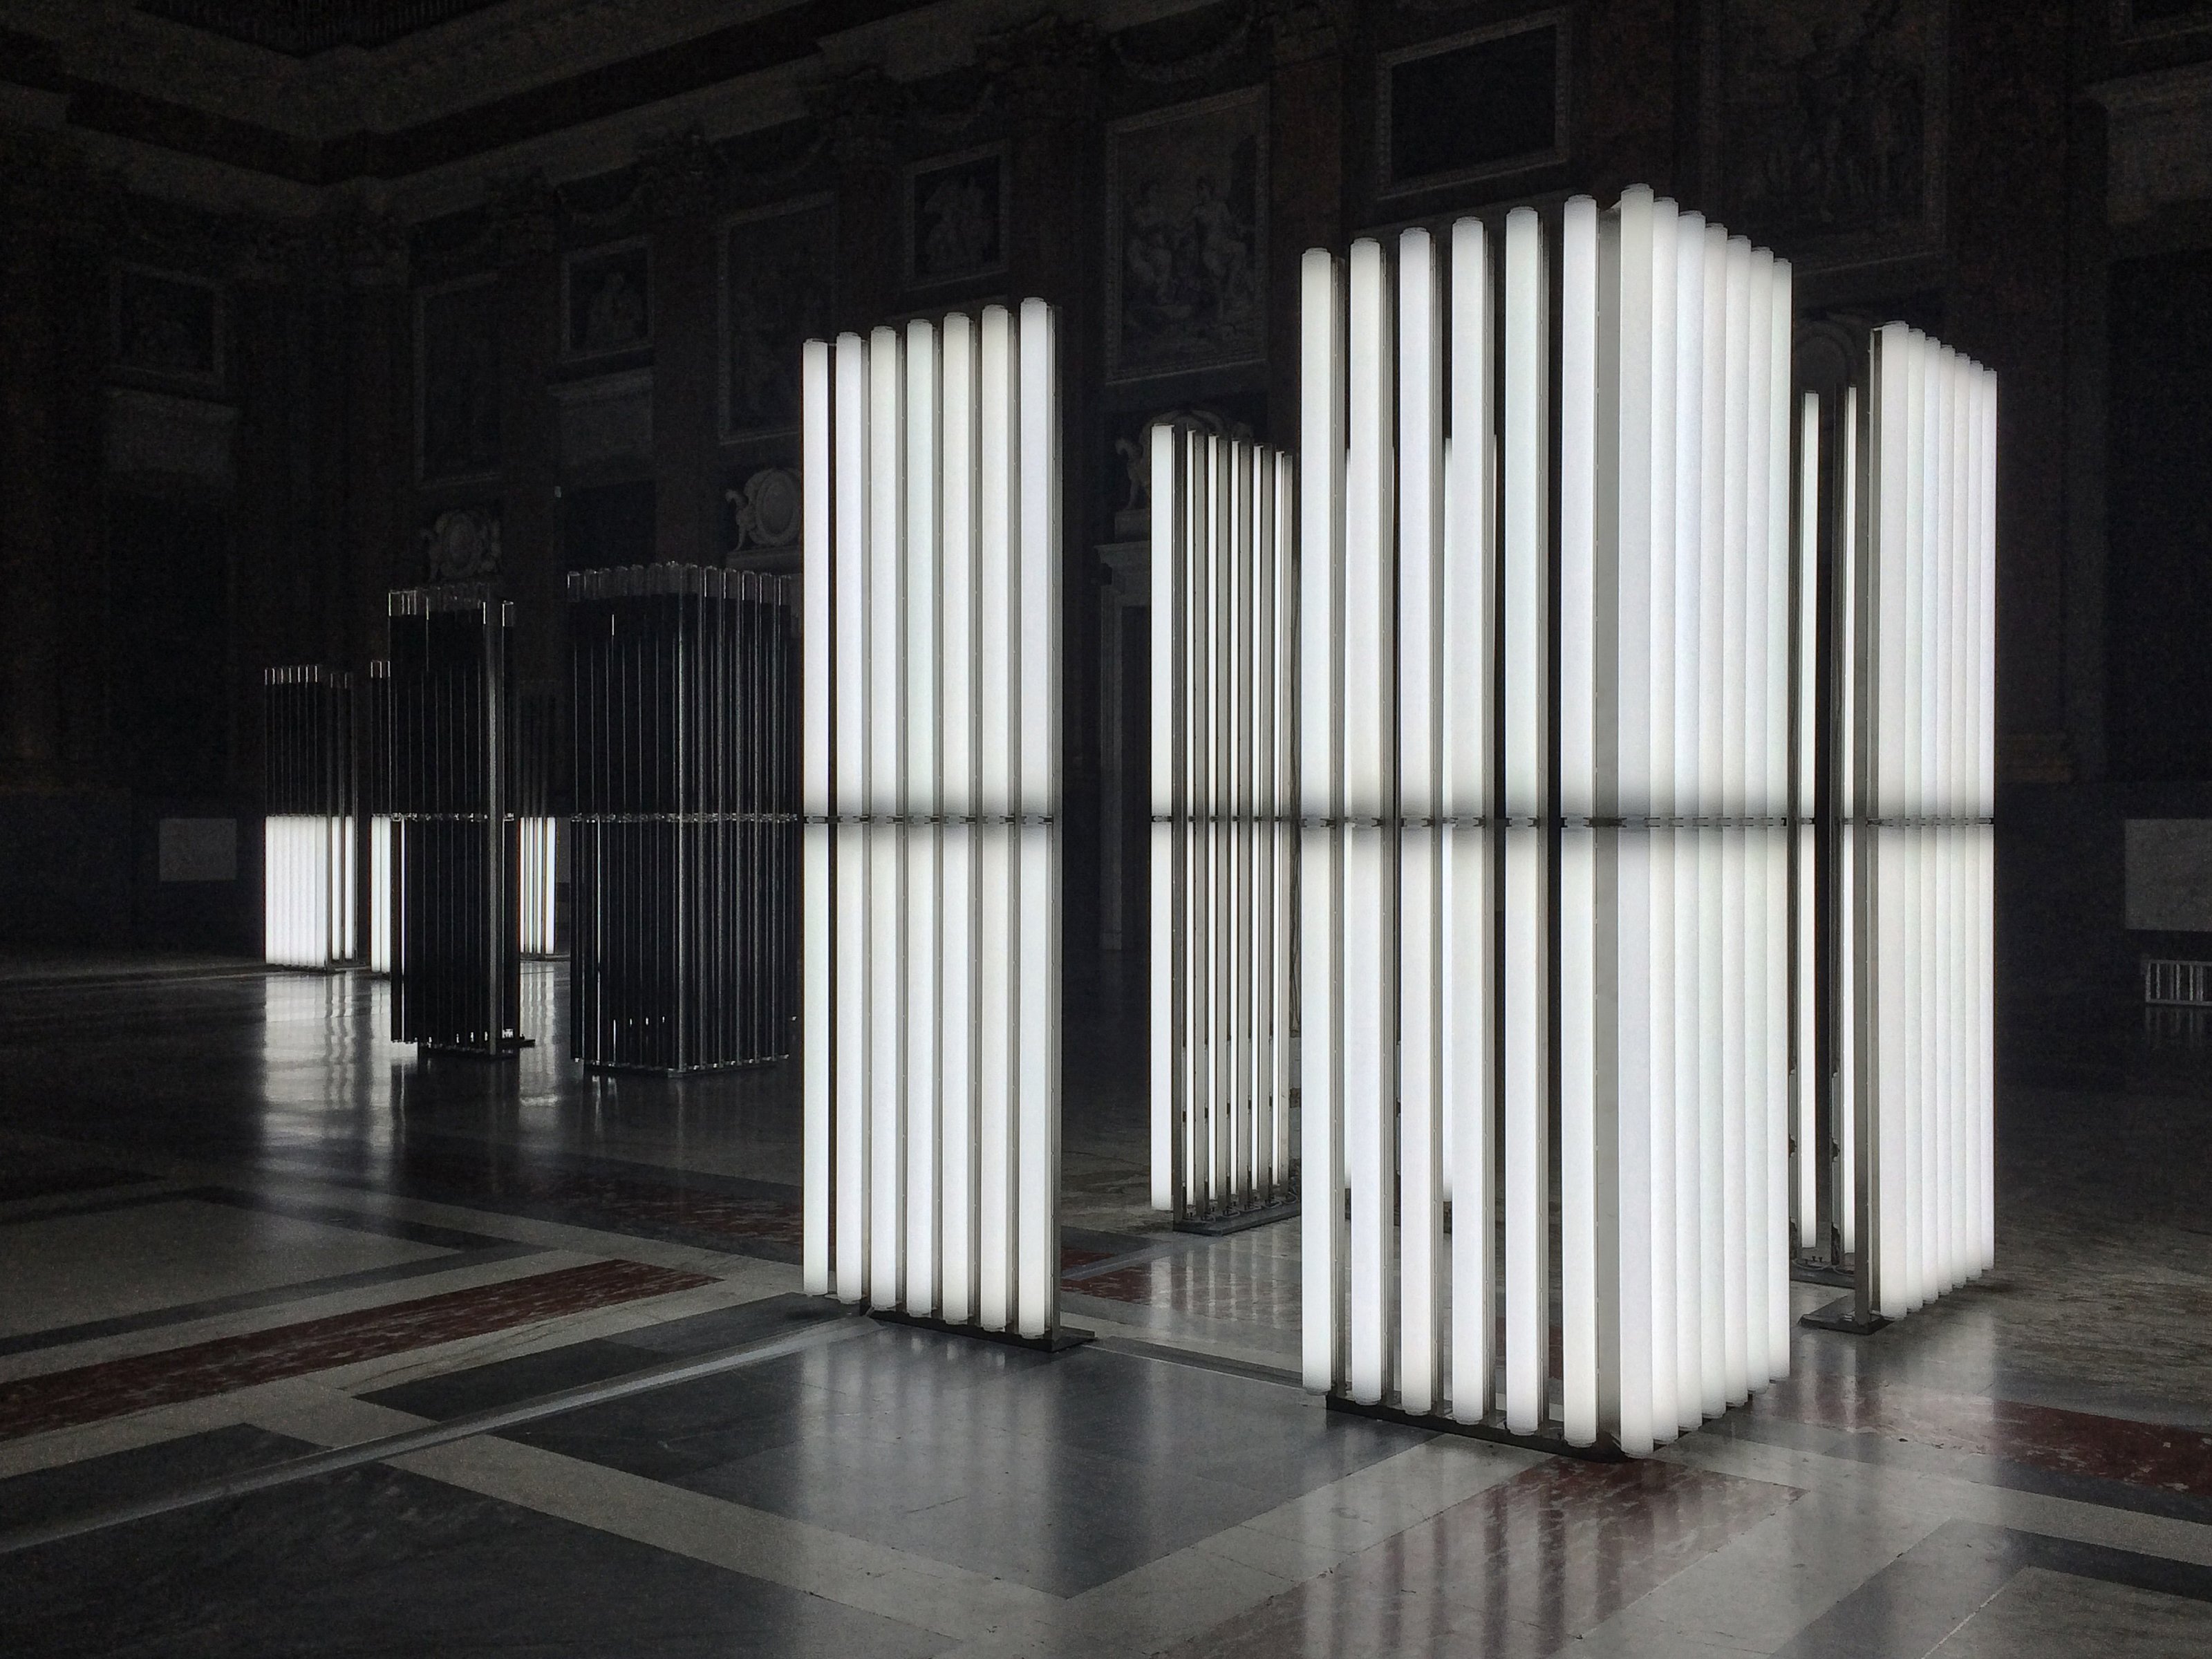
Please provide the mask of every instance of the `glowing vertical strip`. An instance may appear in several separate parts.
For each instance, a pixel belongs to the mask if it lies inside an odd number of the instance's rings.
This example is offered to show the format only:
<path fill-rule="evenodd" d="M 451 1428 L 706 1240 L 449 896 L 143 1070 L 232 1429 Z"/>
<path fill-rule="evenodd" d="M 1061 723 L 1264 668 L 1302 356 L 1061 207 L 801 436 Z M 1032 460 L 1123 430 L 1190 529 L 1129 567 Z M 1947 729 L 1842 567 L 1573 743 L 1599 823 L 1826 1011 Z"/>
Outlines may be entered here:
<path fill-rule="evenodd" d="M 1728 1401 L 1740 1403 L 1747 1394 L 1746 1212 L 1746 1018 L 1745 904 L 1744 651 L 1747 511 L 1751 249 L 1743 238 L 1728 242 L 1726 275 L 1724 425 L 1721 638 L 1712 668 L 1721 689 L 1720 791 L 1715 806 L 1722 828 L 1721 1034 L 1723 1210 L 1720 1249 L 1723 1273 L 1723 1329 Z"/>
<path fill-rule="evenodd" d="M 1817 831 L 1814 823 L 1817 777 L 1819 507 L 1820 465 L 1819 393 L 1808 391 L 1801 398 L 1797 453 L 1798 471 L 1795 563 L 1792 818 L 1796 864 L 1792 893 L 1794 1031 L 1796 1060 L 1793 1086 L 1798 1173 L 1795 1197 L 1799 1249 L 1812 1248 L 1818 1210 L 1817 1103 L 1820 1079 L 1817 1063 L 1816 911 Z"/>
<path fill-rule="evenodd" d="M 1977 817 L 1978 820 L 1977 921 L 1974 971 L 1978 1003 L 1976 1055 L 1980 1072 L 1978 1089 L 1978 1230 L 1976 1261 L 1985 1270 L 1994 1266 L 1996 1218 L 1994 1198 L 1994 1016 L 1993 948 L 1996 582 L 1996 478 L 1999 402 L 1995 371 L 1984 369 L 1980 375 L 1979 427 L 1981 443 L 1974 481 L 1979 495 L 1979 523 L 1974 555 L 1977 563 Z"/>
<path fill-rule="evenodd" d="M 1401 234 L 1399 254 L 1396 690 L 1397 817 L 1401 827 L 1397 945 L 1399 1079 L 1399 1390 L 1403 1410 L 1425 1414 L 1441 1401 L 1440 1260 L 1443 1249 L 1442 1135 L 1437 985 L 1440 606 L 1443 536 L 1442 297 L 1433 246 L 1427 231 L 1415 228 Z"/>
<path fill-rule="evenodd" d="M 1506 1421 L 1515 1433 L 1534 1433 L 1542 1426 L 1550 1346 L 1548 1143 L 1550 1071 L 1547 856 L 1549 799 L 1550 465 L 1547 441 L 1550 353 L 1543 233 L 1535 210 L 1519 207 L 1507 216 L 1504 282 L 1502 485 L 1504 879 L 1503 1089 Z"/>
<path fill-rule="evenodd" d="M 969 318 L 956 313 L 945 319 L 942 337 L 940 685 L 943 836 L 941 933 L 942 953 L 940 1058 L 941 1300 L 944 1318 L 958 1323 L 975 1316 L 977 1249 L 975 1091 L 976 981 L 975 863 L 976 797 L 975 622 L 980 595 L 977 578 L 978 380 L 975 327 Z"/>
<path fill-rule="evenodd" d="M 1597 1025 L 1597 848 L 1590 820 L 1597 812 L 1597 574 L 1600 233 L 1595 201 L 1578 196 L 1566 203 L 1561 234 L 1559 505 L 1559 1170 L 1561 1405 L 1565 1434 L 1570 1444 L 1593 1444 L 1599 1427 L 1599 1171 L 1597 1152 L 1601 1034 Z"/>
<path fill-rule="evenodd" d="M 1186 625 L 1184 585 L 1187 479 L 1179 475 L 1183 443 L 1176 428 L 1163 422 L 1150 430 L 1152 516 L 1150 631 L 1150 795 L 1149 1079 L 1152 1208 L 1168 1212 L 1176 1209 L 1174 1132 L 1178 1065 L 1176 989 L 1183 943 L 1177 923 L 1178 846 L 1187 835 L 1178 764 L 1182 726 L 1179 629 Z"/>
<path fill-rule="evenodd" d="M 1678 807 L 1676 616 L 1678 320 L 1677 298 L 1679 212 L 1674 202 L 1662 199 L 1652 204 L 1650 253 L 1650 579 L 1641 622 L 1646 631 L 1650 692 L 1643 715 L 1646 738 L 1647 813 L 1650 816 L 1648 908 L 1650 1152 L 1645 1179 L 1649 1197 L 1650 1308 L 1650 1423 L 1655 1440 L 1672 1440 L 1677 1432 L 1680 1322 L 1676 1279 L 1677 1150 L 1677 940 L 1680 933 L 1674 821 Z M 1637 717 L 1633 705 L 1624 710 L 1624 720 Z"/>
<path fill-rule="evenodd" d="M 1705 328 L 1706 228 L 1701 215 L 1681 215 L 1677 225 L 1674 578 L 1670 603 L 1676 678 L 1674 716 L 1677 828 L 1674 834 L 1675 996 L 1675 1287 L 1678 1321 L 1676 1399 L 1678 1428 L 1695 1428 L 1704 1417 L 1703 1334 L 1705 1320 L 1700 1237 L 1707 1152 L 1702 1137 L 1702 1021 L 1705 997 L 1699 947 L 1703 914 L 1698 874 L 1703 811 L 1700 702 L 1706 672 L 1699 646 L 1704 537 L 1703 496 L 1708 362 Z"/>
<path fill-rule="evenodd" d="M 1742 1254 L 1747 1385 L 1755 1390 L 1770 1381 L 1764 1256 L 1769 1131 L 1774 1104 L 1768 1093 L 1770 1040 L 1765 991 L 1774 963 L 1769 961 L 1765 891 L 1771 811 L 1765 763 L 1770 718 L 1765 696 L 1770 567 L 1767 537 L 1771 479 L 1770 406 L 1772 387 L 1771 252 L 1753 249 L 1750 260 L 1742 543 L 1741 676 L 1741 805 L 1743 970 L 1743 1224 L 1735 1242 Z"/>
<path fill-rule="evenodd" d="M 857 335 L 845 334 L 836 342 L 834 410 L 835 431 L 834 640 L 835 696 L 833 811 L 837 820 L 831 868 L 835 888 L 834 1130 L 836 1203 L 833 1229 L 836 1296 L 849 1304 L 867 1296 L 869 1171 L 866 830 L 861 821 L 867 806 L 869 625 L 866 533 L 870 483 L 866 407 L 866 346 Z"/>
<path fill-rule="evenodd" d="M 1729 364 L 1728 279 L 1730 240 L 1723 226 L 1707 223 L 1704 252 L 1703 371 L 1699 489 L 1698 739 L 1698 921 L 1700 1188 L 1700 1368 L 1703 1413 L 1717 1417 L 1729 1405 L 1725 1339 L 1727 1183 L 1726 1046 L 1729 1018 L 1725 1008 L 1725 841 L 1724 685 Z"/>
<path fill-rule="evenodd" d="M 906 1005 L 905 1308 L 915 1314 L 933 1314 L 939 1307 L 939 1162 L 943 1144 L 939 1103 L 940 963 L 939 856 L 942 725 L 939 617 L 941 457 L 937 334 L 932 323 L 916 319 L 907 326 L 905 372 L 906 521 L 904 526 L 906 598 L 905 771 Z"/>
<path fill-rule="evenodd" d="M 1838 946 L 1835 965 L 1835 1028 L 1838 1036 L 1833 1136 L 1837 1173 L 1833 1187 L 1838 1243 L 1845 1256 L 1857 1249 L 1858 1202 L 1857 1124 L 1861 1069 L 1858 1064 L 1862 1028 L 1857 1000 L 1857 890 L 1861 751 L 1863 738 L 1859 707 L 1860 609 L 1858 585 L 1861 485 L 1860 402 L 1856 386 L 1845 386 L 1839 420 L 1838 503 L 1834 583 L 1837 735 L 1832 775 L 1837 824 L 1835 914 Z"/>
<path fill-rule="evenodd" d="M 1497 568 L 1492 396 L 1492 295 L 1486 237 L 1480 220 L 1468 218 L 1453 225 L 1449 294 L 1451 442 L 1448 456 L 1443 601 L 1441 811 L 1445 820 L 1442 899 L 1443 1109 L 1449 1131 L 1454 1220 L 1451 1267 L 1451 1410 L 1460 1422 L 1479 1422 L 1490 1409 L 1494 1368 L 1493 1231 L 1496 1034 L 1492 959 L 1497 937 L 1491 902 Z"/>
<path fill-rule="evenodd" d="M 896 330 L 880 326 L 872 334 L 868 356 L 868 458 L 871 471 L 866 534 L 869 617 L 867 811 L 869 946 L 870 1302 L 875 1307 L 895 1307 L 901 1301 L 905 1152 L 903 912 L 901 850 L 904 837 L 902 711 L 904 690 L 903 386 L 902 343 Z"/>
<path fill-rule="evenodd" d="M 805 817 L 802 884 L 802 1284 L 807 1294 L 827 1294 L 830 1289 L 830 1188 L 834 1036 L 831 969 L 830 817 L 834 811 L 831 772 L 833 640 L 832 453 L 830 348 L 825 341 L 809 340 L 802 349 L 802 623 L 801 809 Z M 373 836 L 373 858 L 386 858 Z"/>
<path fill-rule="evenodd" d="M 1593 520 L 1591 641 L 1591 809 L 1620 823 L 1590 836 L 1602 885 L 1592 894 L 1593 991 L 1610 1006 L 1591 1010 L 1599 1064 L 1592 1104 L 1596 1255 L 1599 1422 L 1632 1455 L 1652 1449 L 1651 1077 L 1650 756 L 1652 497 L 1655 323 L 1652 276 L 1655 204 L 1647 187 L 1627 190 L 1598 238 L 1602 325 L 1597 331 L 1597 484 Z M 1562 701 L 1566 697 L 1568 616 L 1562 615 Z M 1567 1146 L 1563 1096 L 1562 1156 Z M 1563 935 L 1568 911 L 1562 890 Z"/>
<path fill-rule="evenodd" d="M 1343 506 L 1345 495 L 1346 340 L 1341 270 L 1326 250 L 1310 250 L 1301 265 L 1300 483 L 1302 491 L 1298 556 L 1298 724 L 1300 999 L 1302 1370 L 1306 1388 L 1326 1392 L 1341 1378 L 1346 1241 L 1343 1215 L 1342 1103 L 1340 1090 L 1342 979 L 1339 846 L 1341 667 L 1339 623 L 1343 605 Z"/>
<path fill-rule="evenodd" d="M 1388 1292 L 1394 1222 L 1395 1004 L 1389 909 L 1390 861 L 1382 822 L 1390 807 L 1393 712 L 1386 674 L 1392 658 L 1389 605 L 1394 548 L 1388 432 L 1391 429 L 1393 331 L 1385 257 L 1379 243 L 1364 238 L 1353 244 L 1350 262 L 1350 418 L 1345 537 L 1345 737 L 1344 1078 L 1347 1173 L 1351 1190 L 1349 1388 L 1355 1401 L 1377 1403 L 1389 1389 L 1392 1302 Z"/>
<path fill-rule="evenodd" d="M 1762 1292 L 1769 1378 L 1789 1373 L 1792 1321 L 1789 1293 L 1790 1133 L 1789 862 L 1790 657 L 1790 397 L 1794 301 L 1791 266 L 1778 258 L 1771 268 L 1768 465 L 1766 673 L 1762 697 L 1768 714 L 1764 757 L 1767 816 L 1765 895 L 1769 969 L 1763 991 L 1766 1000 L 1768 1128 L 1764 1232 L 1761 1237 Z"/>
<path fill-rule="evenodd" d="M 1004 1330 L 1014 1318 L 1015 1060 L 1011 1025 L 1014 1003 L 1013 828 L 1016 742 L 1013 666 L 1018 570 L 1014 536 L 1014 346 L 1009 314 L 1002 306 L 986 307 L 981 329 L 978 586 L 981 602 L 977 661 L 978 867 L 978 1319 L 986 1329 Z"/>
<path fill-rule="evenodd" d="M 1220 1130 L 1224 1158 L 1222 1198 L 1232 1207 L 1245 1202 L 1249 1190 L 1250 1066 L 1252 1036 L 1249 1016 L 1253 975 L 1250 926 L 1250 841 L 1247 833 L 1251 753 L 1251 646 L 1255 615 L 1251 557 L 1255 519 L 1249 445 L 1227 441 L 1219 452 L 1229 472 L 1230 532 L 1224 563 L 1223 639 L 1225 681 L 1220 709 L 1224 718 L 1222 830 L 1225 867 L 1223 898 L 1222 985 L 1227 998 L 1222 1056 L 1228 1068 Z"/>
<path fill-rule="evenodd" d="M 1057 1322 L 1060 943 L 1058 848 L 1060 749 L 1059 694 L 1060 474 L 1059 462 L 1060 415 L 1054 313 L 1043 301 L 1030 298 L 1021 307 L 1019 352 L 1020 670 L 1020 893 L 1018 1073 L 1018 1313 L 1021 1334 L 1042 1337 Z"/>
<path fill-rule="evenodd" d="M 1296 884 L 1297 720 L 1297 492 L 1295 468 L 1290 457 L 1278 452 L 1275 459 L 1276 507 L 1273 550 L 1277 650 L 1274 681 L 1276 759 L 1272 830 L 1275 862 L 1273 1000 L 1274 1120 L 1273 1159 L 1278 1197 L 1286 1196 L 1291 1176 L 1291 1102 L 1294 1052 L 1294 895 Z"/>

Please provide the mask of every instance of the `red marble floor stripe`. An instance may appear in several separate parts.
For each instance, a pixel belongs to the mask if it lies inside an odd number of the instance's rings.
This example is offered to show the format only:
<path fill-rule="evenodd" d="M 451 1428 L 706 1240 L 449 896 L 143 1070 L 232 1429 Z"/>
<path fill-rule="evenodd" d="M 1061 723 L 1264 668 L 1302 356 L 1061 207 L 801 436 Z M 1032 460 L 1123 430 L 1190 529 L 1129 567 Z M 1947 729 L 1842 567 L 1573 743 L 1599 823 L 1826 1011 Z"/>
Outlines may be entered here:
<path fill-rule="evenodd" d="M 336 1367 L 462 1338 L 713 1283 L 708 1276 L 615 1259 L 27 1378 L 0 1385 L 0 1439 L 11 1438 Z"/>
<path fill-rule="evenodd" d="M 1457 1504 L 1172 1650 L 1176 1659 L 1370 1659 L 1404 1655 L 1528 1659 L 1551 1654 L 1785 1506 L 1797 1495 L 1789 1488 L 1657 1462 L 1601 1465 L 1553 1459 Z"/>
<path fill-rule="evenodd" d="M 1801 1372 L 1771 1388 L 1754 1401 L 1754 1413 L 1850 1431 L 1891 1436 L 1925 1446 L 1999 1458 L 2054 1472 L 2113 1480 L 2197 1496 L 2212 1496 L 2212 1437 L 2197 1431 L 1881 1381 L 1846 1373 Z"/>

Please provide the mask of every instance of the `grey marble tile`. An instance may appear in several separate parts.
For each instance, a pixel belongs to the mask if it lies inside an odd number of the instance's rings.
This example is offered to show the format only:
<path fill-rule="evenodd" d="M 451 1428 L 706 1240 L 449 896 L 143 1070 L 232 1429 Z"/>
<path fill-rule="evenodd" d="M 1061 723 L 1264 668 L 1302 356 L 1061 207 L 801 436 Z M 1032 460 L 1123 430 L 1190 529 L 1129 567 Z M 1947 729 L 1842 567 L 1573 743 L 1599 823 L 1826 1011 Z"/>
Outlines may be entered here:
<path fill-rule="evenodd" d="M 237 1425 L 52 1467 L 0 1480 L 0 1532 L 8 1532 L 87 1515 L 158 1497 L 284 1462 L 321 1449 L 311 1443 L 245 1425 Z"/>
<path fill-rule="evenodd" d="M 273 1655 L 605 1656 L 807 1656 L 811 1659 L 918 1659 L 949 1645 L 942 1637 L 877 1615 L 384 1467 L 368 1466 L 215 1505 L 144 1521 L 0 1558 L 0 1606 L 5 1606 L 10 1659 Z"/>

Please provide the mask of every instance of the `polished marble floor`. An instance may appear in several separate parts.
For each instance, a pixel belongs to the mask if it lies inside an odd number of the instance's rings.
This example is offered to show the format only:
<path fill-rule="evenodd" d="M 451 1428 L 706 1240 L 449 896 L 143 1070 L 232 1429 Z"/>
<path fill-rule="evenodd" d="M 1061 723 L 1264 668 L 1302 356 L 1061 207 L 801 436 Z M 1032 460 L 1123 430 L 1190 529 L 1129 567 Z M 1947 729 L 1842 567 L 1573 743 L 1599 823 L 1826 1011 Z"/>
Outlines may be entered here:
<path fill-rule="evenodd" d="M 418 1058 L 384 1039 L 384 986 L 206 960 L 46 957 L 0 964 L 0 1652 L 14 1655 L 327 1654 L 1141 1656 L 1942 1656 L 2203 1655 L 2212 1644 L 2212 1046 L 2119 1011 L 2035 1028 L 2014 1047 L 2000 1102 L 2000 1264 L 1985 1280 L 1870 1340 L 1801 1330 L 1787 1382 L 1641 1464 L 1587 1464 L 1333 1414 L 1297 1389 L 1296 1224 L 1207 1240 L 1172 1233 L 1146 1206 L 1140 994 L 1127 969 L 1080 963 L 1067 1000 L 1063 1307 L 1098 1340 L 1053 1357 L 876 1322 L 799 1294 L 796 1077 L 789 1066 L 688 1079 L 585 1078 L 563 1060 L 562 970 L 530 964 L 526 1024 L 542 1042 L 506 1068 Z"/>

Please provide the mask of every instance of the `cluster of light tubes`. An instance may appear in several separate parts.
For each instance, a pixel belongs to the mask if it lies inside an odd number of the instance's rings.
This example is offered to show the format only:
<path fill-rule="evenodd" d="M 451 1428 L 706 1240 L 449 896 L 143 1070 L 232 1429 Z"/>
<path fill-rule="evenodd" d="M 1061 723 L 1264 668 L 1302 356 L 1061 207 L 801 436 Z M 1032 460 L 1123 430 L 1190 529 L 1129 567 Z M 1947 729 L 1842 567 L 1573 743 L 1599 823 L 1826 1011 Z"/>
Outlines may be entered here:
<path fill-rule="evenodd" d="M 1267 447 L 1161 422 L 1150 434 L 1153 508 L 1152 634 L 1150 1071 L 1152 1205 L 1182 1219 L 1215 1219 L 1283 1204 L 1291 1198 L 1291 961 L 1296 847 L 1293 483 L 1291 459 Z"/>
<path fill-rule="evenodd" d="M 357 920 L 352 679 L 349 675 L 313 664 L 264 669 L 264 923 L 265 961 L 281 966 L 323 969 L 353 958 L 356 949 Z"/>
<path fill-rule="evenodd" d="M 1848 1215 L 1863 1295 L 1882 1317 L 1899 1318 L 1984 1271 L 1994 1262 L 1992 925 L 1996 386 L 1992 371 L 1905 324 L 1891 323 L 1874 333 L 1863 393 L 1853 389 L 1842 421 L 1850 505 L 1839 537 L 1843 740 L 1838 744 L 1845 942 L 1841 1097 L 1850 1111 L 1840 1141 L 1854 1158 Z"/>
<path fill-rule="evenodd" d="M 1307 1384 L 1357 1401 L 1565 1437 L 1645 1452 L 1787 1370 L 1793 613 L 1789 266 L 1639 186 L 1608 211 L 1576 198 L 1551 228 L 1528 208 L 1506 216 L 1502 262 L 1478 220 L 1451 227 L 1448 262 L 1425 230 L 1305 260 L 1299 591 L 1300 994 Z M 1549 1363 L 1556 1294 L 1562 1364 L 1555 1392 Z"/>
<path fill-rule="evenodd" d="M 817 341 L 804 347 L 803 732 L 804 1282 L 811 1291 L 946 1322 L 1042 1339 L 1057 1327 L 1060 1141 L 1060 420 L 1054 313 L 1042 300 Z"/>

